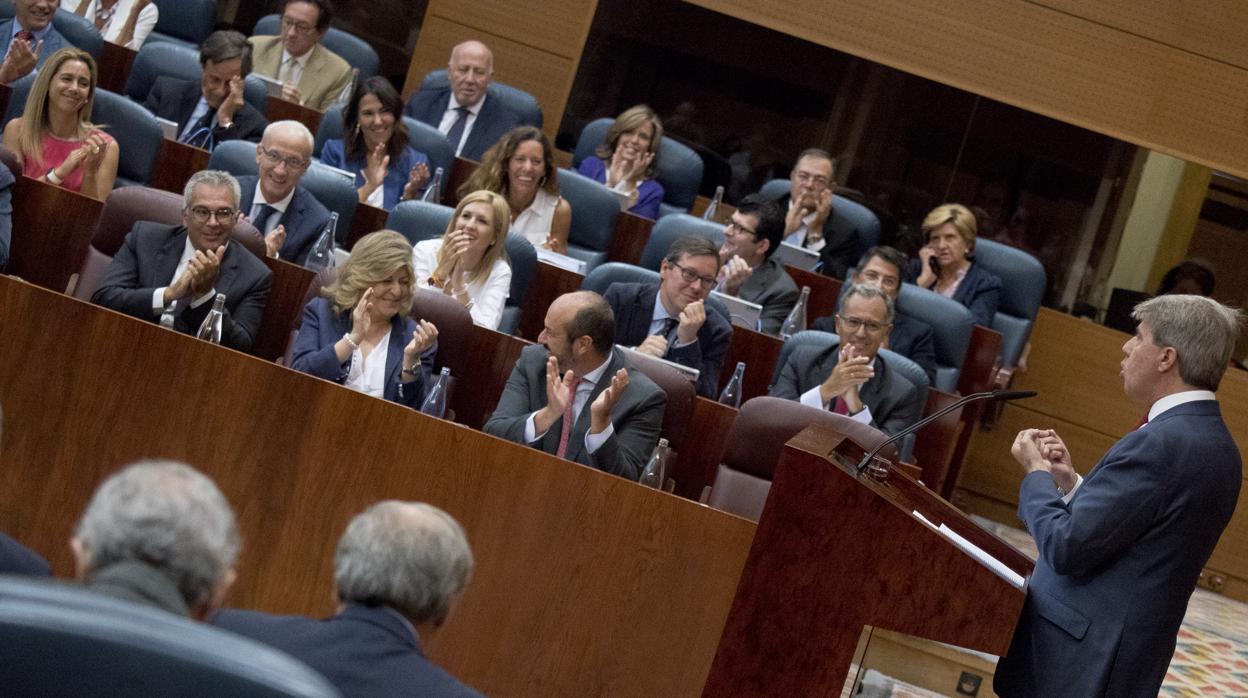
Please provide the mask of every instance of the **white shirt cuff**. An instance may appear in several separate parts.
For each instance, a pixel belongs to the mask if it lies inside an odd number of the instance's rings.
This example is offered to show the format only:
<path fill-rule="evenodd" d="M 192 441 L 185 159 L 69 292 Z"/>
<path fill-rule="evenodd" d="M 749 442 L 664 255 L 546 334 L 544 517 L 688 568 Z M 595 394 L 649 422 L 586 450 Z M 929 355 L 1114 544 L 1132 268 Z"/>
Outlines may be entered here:
<path fill-rule="evenodd" d="M 530 414 L 525 423 L 525 432 L 524 436 L 526 443 L 531 444 L 535 443 L 545 435 L 545 432 L 538 434 L 536 432 L 535 420 L 536 412 Z"/>
<path fill-rule="evenodd" d="M 167 287 L 161 287 L 154 290 L 152 300 L 152 307 L 154 314 L 159 315 L 163 313 L 164 307 L 163 299 L 164 293 Z"/>
<path fill-rule="evenodd" d="M 697 343 L 698 340 L 696 336 L 695 336 L 694 340 L 686 343 L 679 342 L 679 337 L 677 340 L 669 349 L 676 348 L 681 348 L 692 345 Z"/>
<path fill-rule="evenodd" d="M 1062 498 L 1063 503 L 1069 504 L 1075 493 L 1082 483 L 1083 481 L 1082 475 L 1076 474 L 1076 482 L 1069 492 L 1065 494 Z"/>
<path fill-rule="evenodd" d="M 820 386 L 817 386 L 807 391 L 800 396 L 799 401 L 801 404 L 821 409 L 827 409 L 827 404 L 823 402 L 820 392 Z"/>
<path fill-rule="evenodd" d="M 848 415 L 850 418 L 857 422 L 870 425 L 872 421 L 872 416 L 869 408 L 864 402 L 862 411 L 852 415 Z"/>
<path fill-rule="evenodd" d="M 217 292 L 215 288 L 211 288 L 208 292 L 193 300 L 189 307 L 196 308 L 214 299 Z"/>
<path fill-rule="evenodd" d="M 592 434 L 587 431 L 585 438 L 585 445 L 587 453 L 592 454 L 602 446 L 614 433 L 613 423 L 609 422 L 607 427 L 600 434 Z"/>

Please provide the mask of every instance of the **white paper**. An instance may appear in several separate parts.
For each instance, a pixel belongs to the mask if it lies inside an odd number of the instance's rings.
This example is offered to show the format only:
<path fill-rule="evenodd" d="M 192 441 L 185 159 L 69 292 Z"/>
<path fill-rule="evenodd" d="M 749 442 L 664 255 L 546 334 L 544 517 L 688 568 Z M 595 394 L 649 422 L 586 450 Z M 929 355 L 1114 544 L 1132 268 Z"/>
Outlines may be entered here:
<path fill-rule="evenodd" d="M 585 273 L 586 262 L 572 257 L 560 254 L 539 246 L 535 246 L 537 258 L 542 261 L 566 270 L 581 274 Z"/>
<path fill-rule="evenodd" d="M 916 510 L 912 512 L 913 516 L 943 535 L 965 552 L 979 561 L 1018 589 L 1025 590 L 1026 584 L 1025 578 L 985 551 L 972 543 L 943 523 L 938 527 Z"/>

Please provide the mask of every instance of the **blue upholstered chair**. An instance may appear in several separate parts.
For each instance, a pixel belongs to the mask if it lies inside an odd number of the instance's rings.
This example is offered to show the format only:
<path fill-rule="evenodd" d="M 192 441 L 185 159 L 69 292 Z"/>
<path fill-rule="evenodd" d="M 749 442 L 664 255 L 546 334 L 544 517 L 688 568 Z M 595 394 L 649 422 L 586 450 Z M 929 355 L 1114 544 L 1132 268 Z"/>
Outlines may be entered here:
<path fill-rule="evenodd" d="M 506 250 L 512 273 L 509 295 L 504 308 L 499 328 L 500 333 L 514 334 L 517 329 L 521 317 L 524 298 L 535 274 L 537 261 L 536 251 L 532 244 L 521 235 L 509 232 L 505 240 Z"/>
<path fill-rule="evenodd" d="M 342 58 L 359 71 L 358 80 L 364 80 L 377 74 L 379 67 L 379 57 L 375 50 L 367 43 L 354 35 L 331 26 L 322 40 L 324 47 Z M 281 35 L 281 15 L 271 14 L 258 19 L 253 29 L 252 35 Z"/>
<path fill-rule="evenodd" d="M 671 138 L 664 136 L 661 143 L 657 165 L 656 178 L 664 187 L 664 199 L 660 209 L 660 218 L 675 213 L 687 212 L 695 202 L 702 179 L 703 165 L 701 158 L 689 147 Z M 574 167 L 593 154 L 595 149 L 604 141 L 614 119 L 602 118 L 590 122 L 581 131 L 573 156 Z"/>
<path fill-rule="evenodd" d="M 148 38 L 148 42 L 160 41 L 178 44 L 197 50 L 201 43 L 214 31 L 217 14 L 217 0 L 152 0 L 159 10 L 158 22 Z"/>
<path fill-rule="evenodd" d="M 487 89 L 487 98 L 496 100 L 517 116 L 520 123 L 541 128 L 543 124 L 543 115 L 539 104 L 536 99 L 529 93 L 514 87 L 492 80 Z M 446 88 L 449 84 L 446 69 L 440 69 L 431 72 L 424 77 L 418 90 Z"/>
<path fill-rule="evenodd" d="M 933 328 L 933 341 L 936 363 L 934 387 L 949 393 L 956 392 L 961 369 L 969 346 L 974 320 L 969 310 L 961 304 L 935 292 L 907 283 L 902 286 L 896 305 L 896 311 L 927 323 Z"/>
<path fill-rule="evenodd" d="M 834 229 L 838 231 L 853 230 L 857 234 L 859 247 L 855 256 L 859 256 L 871 247 L 878 245 L 881 235 L 881 225 L 877 216 L 868 208 L 843 196 L 834 194 L 832 218 Z M 765 183 L 759 192 L 765 197 L 776 200 L 791 192 L 791 184 L 789 179 L 772 179 Z"/>
<path fill-rule="evenodd" d="M 450 146 L 443 134 L 433 127 L 408 117 L 403 117 L 403 121 L 409 132 L 411 146 L 428 157 L 431 177 L 437 167 L 442 167 L 444 172 L 443 187 L 448 182 L 454 159 Z M 313 156 L 319 158 L 325 143 L 330 140 L 343 138 L 344 130 L 344 116 L 342 108 L 332 108 L 325 112 L 315 136 Z"/>
<path fill-rule="evenodd" d="M 137 54 L 125 87 L 125 95 L 142 105 L 158 77 L 168 77 L 198 82 L 202 74 L 198 47 L 183 42 L 165 41 L 147 41 Z M 267 87 L 256 77 L 248 75 L 244 82 L 244 100 L 263 114 L 267 107 Z"/>
<path fill-rule="evenodd" d="M 105 131 L 117 140 L 119 147 L 119 160 L 115 187 L 128 186 L 138 184 L 146 185 L 150 180 L 163 142 L 163 133 L 154 116 L 143 107 L 121 95 L 102 89 L 96 89 L 91 118 L 94 123 L 106 125 Z"/>
<path fill-rule="evenodd" d="M 660 277 L 657 272 L 628 264 L 616 262 L 607 262 L 596 267 L 589 272 L 582 284 L 581 288 L 601 294 L 613 283 L 633 283 L 658 282 Z"/>
<path fill-rule="evenodd" d="M 1032 255 L 1016 248 L 991 240 L 981 238 L 976 241 L 975 252 L 975 262 L 1002 279 L 1001 301 L 991 327 L 1002 334 L 1002 367 L 1015 367 L 1026 344 L 1043 299 L 1047 283 L 1046 273 L 1042 264 Z"/>
<path fill-rule="evenodd" d="M 586 262 L 587 272 L 605 260 L 620 210 L 617 197 L 600 184 L 572 170 L 561 168 L 558 176 L 562 197 L 568 200 L 572 208 L 569 236 L 568 255 Z"/>
<path fill-rule="evenodd" d="M 22 115 L 28 95 L 34 80 L 35 74 L 33 71 L 32 73 L 14 82 L 11 86 L 10 98 L 0 126 L 1 129 L 11 120 Z"/>
<path fill-rule="evenodd" d="M 413 244 L 426 240 L 441 237 L 454 215 L 454 209 L 440 204 L 415 200 L 400 201 L 390 212 L 387 218 L 386 227 L 402 234 Z"/>
<path fill-rule="evenodd" d="M 324 113 L 315 135 L 313 157 L 319 158 L 325 142 L 334 139 L 342 138 L 344 130 L 344 116 L 342 107 L 332 107 Z"/>
<path fill-rule="evenodd" d="M 718 246 L 723 244 L 723 225 L 704 220 L 687 214 L 675 214 L 660 218 L 652 229 L 639 261 L 639 266 L 648 269 L 658 271 L 672 243 L 679 238 L 691 235 L 700 235 L 711 240 Z"/>

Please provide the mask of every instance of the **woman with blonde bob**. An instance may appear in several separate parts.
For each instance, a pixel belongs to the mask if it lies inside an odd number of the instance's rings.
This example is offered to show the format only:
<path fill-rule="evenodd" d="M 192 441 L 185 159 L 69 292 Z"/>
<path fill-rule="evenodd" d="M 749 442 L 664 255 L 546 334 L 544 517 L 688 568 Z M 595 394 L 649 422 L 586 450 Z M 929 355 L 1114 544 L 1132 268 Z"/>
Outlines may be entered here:
<path fill-rule="evenodd" d="M 922 229 L 926 244 L 919 251 L 919 259 L 912 261 L 907 271 L 907 280 L 946 296 L 962 304 L 970 310 L 976 324 L 990 327 L 1000 301 L 1001 278 L 974 263 L 974 252 L 977 235 L 977 223 L 974 214 L 965 206 L 958 204 L 944 204 L 932 210 L 923 221 Z"/>
<path fill-rule="evenodd" d="M 510 210 L 511 231 L 523 236 L 536 247 L 543 247 L 562 254 L 566 253 L 571 217 L 571 205 L 559 195 L 558 174 L 552 158 L 552 151 L 549 141 L 542 131 L 532 126 L 518 126 L 509 132 L 497 143 L 484 153 L 481 164 L 460 188 L 458 194 L 462 196 L 474 191 L 487 190 L 500 194 L 506 199 Z"/>
<path fill-rule="evenodd" d="M 656 163 L 663 134 L 662 124 L 656 113 L 647 105 L 637 105 L 621 113 L 608 131 L 605 141 L 596 149 L 595 155 L 585 159 L 577 169 L 580 173 L 602 183 L 625 196 L 621 198 L 621 209 L 652 219 L 657 219 L 664 192 L 663 187 L 655 179 Z"/>
<path fill-rule="evenodd" d="M 465 305 L 476 324 L 496 330 L 501 322 L 503 307 L 509 292 L 511 272 L 505 249 L 505 243 L 510 217 L 510 209 L 505 199 L 497 193 L 483 190 L 470 193 L 461 199 L 442 237 L 418 242 L 411 251 L 417 285 L 443 291 Z"/>
<path fill-rule="evenodd" d="M 430 383 L 438 330 L 433 324 L 423 320 L 417 323 L 408 316 L 412 306 L 414 274 L 411 263 L 411 247 L 406 238 L 395 231 L 383 230 L 362 236 L 334 281 L 323 289 L 322 297 L 313 299 L 305 306 L 302 323 L 293 346 L 291 367 L 364 393 L 417 408 L 421 405 Z"/>
<path fill-rule="evenodd" d="M 48 58 L 35 77 L 21 116 L 10 121 L 4 129 L 3 145 L 13 151 L 22 162 L 24 175 L 102 200 L 111 192 L 116 177 L 120 148 L 114 139 L 90 122 L 97 79 L 96 63 L 89 53 L 72 47 L 59 50 Z"/>

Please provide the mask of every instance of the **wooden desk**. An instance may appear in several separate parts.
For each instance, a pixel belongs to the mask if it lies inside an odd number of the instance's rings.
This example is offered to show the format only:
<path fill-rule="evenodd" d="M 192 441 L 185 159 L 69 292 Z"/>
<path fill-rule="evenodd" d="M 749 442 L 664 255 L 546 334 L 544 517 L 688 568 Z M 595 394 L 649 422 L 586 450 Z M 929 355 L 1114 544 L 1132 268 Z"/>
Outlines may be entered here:
<path fill-rule="evenodd" d="M 479 165 L 477 161 L 461 157 L 456 157 L 453 162 L 451 170 L 447 175 L 442 194 L 442 202 L 446 205 L 454 207 L 459 201 L 458 190 L 469 178 Z"/>
<path fill-rule="evenodd" d="M 627 212 L 621 212 L 617 218 L 612 238 L 607 251 L 607 261 L 620 262 L 638 265 L 656 221 Z"/>
<path fill-rule="evenodd" d="M 118 94 L 125 95 L 125 90 L 132 67 L 138 52 L 125 46 L 105 41 L 102 50 L 98 63 L 98 73 L 97 86 Z"/>
<path fill-rule="evenodd" d="M 352 216 L 344 247 L 350 251 L 359 239 L 365 235 L 385 228 L 389 213 L 384 209 L 371 206 L 359 202 Z"/>
<path fill-rule="evenodd" d="M 726 385 L 739 361 L 747 362 L 743 382 L 743 402 L 752 398 L 767 394 L 773 374 L 776 369 L 780 348 L 784 343 L 778 338 L 736 325 L 732 325 L 733 334 L 730 346 L 721 369 L 719 380 L 720 387 Z"/>
<path fill-rule="evenodd" d="M 104 203 L 93 198 L 20 175 L 14 186 L 12 225 L 13 232 L 7 273 L 60 293 L 65 290 L 71 276 L 80 270 Z"/>
<path fill-rule="evenodd" d="M 519 336 L 535 342 L 544 326 L 545 316 L 550 304 L 561 295 L 580 289 L 585 277 L 581 274 L 538 260 L 533 280 L 520 304 L 522 308 L 522 315 L 517 331 Z"/>
<path fill-rule="evenodd" d="M 270 123 L 283 120 L 293 120 L 302 123 L 315 135 L 324 116 L 323 112 L 280 98 L 270 96 L 266 103 L 265 115 Z"/>
<path fill-rule="evenodd" d="M 198 171 L 206 169 L 211 155 L 209 151 L 191 146 L 166 138 L 163 142 L 162 147 L 156 162 L 156 168 L 149 186 L 156 188 L 181 194 L 189 178 Z"/>
<path fill-rule="evenodd" d="M 263 359 L 274 360 L 283 356 L 296 320 L 302 312 L 304 295 L 316 274 L 297 264 L 265 257 L 263 261 L 272 273 L 270 292 L 266 302 L 263 317 L 250 353 Z"/>

